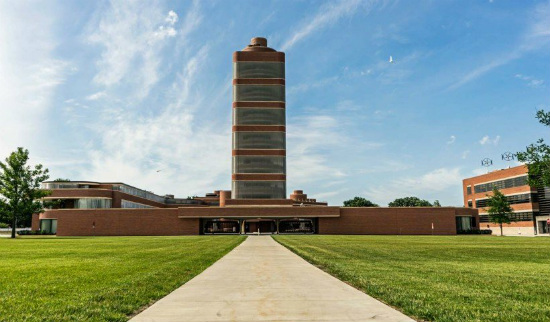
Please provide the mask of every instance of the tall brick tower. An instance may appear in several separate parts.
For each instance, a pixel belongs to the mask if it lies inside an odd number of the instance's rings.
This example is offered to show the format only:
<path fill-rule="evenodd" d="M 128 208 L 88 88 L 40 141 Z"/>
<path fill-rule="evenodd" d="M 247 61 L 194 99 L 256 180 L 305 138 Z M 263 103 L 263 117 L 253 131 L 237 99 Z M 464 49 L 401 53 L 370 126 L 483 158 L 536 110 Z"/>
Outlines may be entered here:
<path fill-rule="evenodd" d="M 232 199 L 286 199 L 286 144 L 285 91 L 285 54 L 268 47 L 266 38 L 257 37 L 252 39 L 250 44 L 244 50 L 233 53 L 233 110 L 232 133 L 233 137 L 232 146 Z"/>

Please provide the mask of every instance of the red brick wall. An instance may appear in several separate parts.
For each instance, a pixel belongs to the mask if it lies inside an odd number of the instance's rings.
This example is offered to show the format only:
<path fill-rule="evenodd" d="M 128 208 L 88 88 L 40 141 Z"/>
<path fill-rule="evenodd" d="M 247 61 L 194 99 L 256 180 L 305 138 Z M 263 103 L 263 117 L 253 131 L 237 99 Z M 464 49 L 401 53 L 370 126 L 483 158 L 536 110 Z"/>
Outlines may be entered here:
<path fill-rule="evenodd" d="M 195 235 L 199 234 L 199 219 L 182 219 L 178 218 L 178 209 L 114 209 L 74 210 L 69 209 L 65 210 L 54 210 L 48 211 L 40 216 L 41 220 L 50 218 L 58 220 L 57 236 L 136 236 L 157 235 Z"/>
<path fill-rule="evenodd" d="M 477 216 L 477 210 L 473 209 L 440 207 L 436 208 L 368 208 L 312 207 L 249 207 L 202 207 L 139 209 L 74 209 L 49 210 L 40 215 L 40 219 L 58 219 L 57 235 L 62 236 L 111 236 L 118 235 L 122 236 L 139 235 L 194 235 L 199 234 L 199 218 L 225 218 L 238 217 L 245 218 L 302 217 L 319 218 L 319 233 L 324 234 L 432 234 L 431 224 L 434 223 L 433 234 L 456 234 L 456 223 L 455 219 L 456 215 Z M 33 220 L 33 227 L 38 225 L 38 221 Z"/>
<path fill-rule="evenodd" d="M 433 234 L 440 235 L 452 235 L 456 234 L 456 221 L 455 217 L 458 215 L 473 215 L 477 216 L 477 210 L 459 208 L 437 207 L 393 208 L 349 208 L 343 207 L 340 212 L 341 216 L 338 218 L 319 218 L 319 234 L 370 234 L 377 235 L 396 234 L 394 235 L 402 234 L 413 235 L 432 234 L 432 222 L 434 225 Z M 479 223 L 478 217 L 475 223 Z"/>

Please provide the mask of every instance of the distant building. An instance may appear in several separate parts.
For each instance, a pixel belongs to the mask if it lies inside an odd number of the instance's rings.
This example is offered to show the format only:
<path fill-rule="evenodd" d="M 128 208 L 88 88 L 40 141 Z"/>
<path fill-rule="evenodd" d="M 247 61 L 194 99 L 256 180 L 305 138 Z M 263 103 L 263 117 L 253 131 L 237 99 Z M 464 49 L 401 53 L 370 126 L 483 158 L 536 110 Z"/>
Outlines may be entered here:
<path fill-rule="evenodd" d="M 493 230 L 493 234 L 500 234 L 499 226 L 490 222 L 489 216 L 487 212 L 487 201 L 492 192 L 493 188 L 497 188 L 506 196 L 514 211 L 514 216 L 515 222 L 503 225 L 503 235 L 515 235 L 530 236 L 548 233 L 548 228 L 546 222 L 550 214 L 550 189 L 538 189 L 531 187 L 527 184 L 528 170 L 526 166 L 522 165 L 516 167 L 498 170 L 474 177 L 468 178 L 463 180 L 464 207 L 479 209 L 480 223 L 480 229 L 488 228 Z"/>
<path fill-rule="evenodd" d="M 172 195 L 162 196 L 121 183 L 109 183 L 82 181 L 58 182 L 49 181 L 43 183 L 43 188 L 53 191 L 48 199 L 57 201 L 54 207 L 33 217 L 33 228 L 56 233 L 60 236 L 151 235 L 246 234 L 258 233 L 277 234 L 420 234 L 451 235 L 479 228 L 477 210 L 451 207 L 379 208 L 349 208 L 330 206 L 307 196 L 302 190 L 294 190 L 287 200 L 286 183 L 286 139 L 285 54 L 268 47 L 266 38 L 253 38 L 249 46 L 233 54 L 233 88 L 232 155 L 231 190 L 217 190 L 202 197 L 176 198 Z"/>

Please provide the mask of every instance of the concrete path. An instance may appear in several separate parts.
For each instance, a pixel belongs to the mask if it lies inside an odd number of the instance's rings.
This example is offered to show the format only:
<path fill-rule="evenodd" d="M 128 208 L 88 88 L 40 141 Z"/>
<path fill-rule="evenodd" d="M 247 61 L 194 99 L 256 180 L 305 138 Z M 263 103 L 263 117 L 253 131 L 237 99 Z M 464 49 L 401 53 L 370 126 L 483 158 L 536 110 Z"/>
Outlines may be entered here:
<path fill-rule="evenodd" d="M 315 267 L 276 242 L 269 236 L 249 236 L 247 240 L 202 273 L 133 318 L 131 322 L 174 321 L 334 321 L 415 321 L 401 313 L 346 284 Z"/>

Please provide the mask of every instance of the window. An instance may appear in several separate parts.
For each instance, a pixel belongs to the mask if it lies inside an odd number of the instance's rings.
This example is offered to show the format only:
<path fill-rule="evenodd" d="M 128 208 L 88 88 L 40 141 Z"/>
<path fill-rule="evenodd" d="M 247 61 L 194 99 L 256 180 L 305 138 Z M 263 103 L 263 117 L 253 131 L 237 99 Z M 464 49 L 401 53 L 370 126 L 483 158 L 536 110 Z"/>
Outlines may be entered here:
<path fill-rule="evenodd" d="M 286 164 L 284 156 L 234 156 L 233 159 L 233 173 L 269 173 L 286 174 Z"/>
<path fill-rule="evenodd" d="M 152 206 L 139 203 L 133 202 L 126 200 L 122 199 L 124 200 L 121 200 L 121 208 L 131 208 L 135 209 L 140 208 L 156 208 Z"/>
<path fill-rule="evenodd" d="M 57 228 L 57 219 L 41 219 L 40 222 L 40 230 L 43 232 L 52 234 L 56 234 Z"/>
<path fill-rule="evenodd" d="M 285 136 L 285 132 L 233 132 L 233 149 L 285 149 L 286 145 Z"/>
<path fill-rule="evenodd" d="M 467 203 L 469 208 L 472 208 L 473 204 L 472 205 L 472 200 L 468 200 L 468 202 Z"/>
<path fill-rule="evenodd" d="M 478 185 L 474 185 L 474 189 L 475 193 L 481 193 L 485 192 L 492 191 L 495 187 L 500 190 L 502 189 L 516 187 L 523 186 L 527 185 L 527 175 L 519 177 L 507 179 Z"/>
<path fill-rule="evenodd" d="M 233 78 L 285 78 L 285 64 L 282 62 L 233 62 Z"/>
<path fill-rule="evenodd" d="M 233 125 L 285 125 L 285 108 L 235 108 L 233 114 Z"/>
<path fill-rule="evenodd" d="M 106 208 L 111 208 L 111 199 L 95 198 L 81 198 L 75 200 L 75 208 L 80 209 L 87 209 Z"/>
<path fill-rule="evenodd" d="M 286 195 L 286 185 L 284 181 L 233 181 L 232 186 L 235 199 L 284 199 Z"/>
<path fill-rule="evenodd" d="M 112 189 L 118 191 L 146 199 L 154 201 L 161 203 L 165 203 L 165 198 L 157 195 L 151 192 L 136 188 L 123 184 L 119 184 L 121 185 L 113 185 Z"/>
<path fill-rule="evenodd" d="M 467 195 L 471 195 L 472 191 L 471 186 L 467 186 Z"/>
<path fill-rule="evenodd" d="M 533 220 L 533 216 L 534 216 L 533 212 L 523 212 L 519 213 L 515 213 L 509 218 L 513 219 L 518 222 L 532 222 Z M 480 223 L 489 223 L 490 221 L 490 215 L 486 214 L 482 214 L 484 215 L 480 215 Z"/>
<path fill-rule="evenodd" d="M 240 101 L 244 102 L 249 101 L 274 101 L 285 102 L 285 86 L 281 85 L 233 85 L 233 101 L 235 102 Z"/>
<path fill-rule="evenodd" d="M 526 194 L 522 194 L 509 196 L 505 196 L 510 204 L 517 204 L 528 203 L 534 201 L 535 197 L 528 193 Z M 476 200 L 476 208 L 488 207 L 488 198 L 483 198 L 485 199 L 480 199 Z"/>

